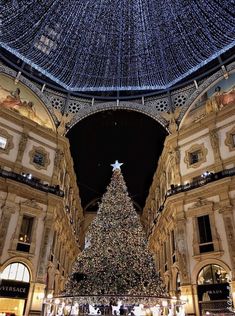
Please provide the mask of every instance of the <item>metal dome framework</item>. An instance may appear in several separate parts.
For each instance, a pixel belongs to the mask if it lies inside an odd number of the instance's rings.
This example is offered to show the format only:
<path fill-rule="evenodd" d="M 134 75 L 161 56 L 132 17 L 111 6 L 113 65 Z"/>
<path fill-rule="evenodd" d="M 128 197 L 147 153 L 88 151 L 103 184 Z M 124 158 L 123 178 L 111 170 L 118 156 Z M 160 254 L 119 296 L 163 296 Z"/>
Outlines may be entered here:
<path fill-rule="evenodd" d="M 72 92 L 79 91 L 83 92 L 96 91 L 129 91 L 167 89 L 179 82 L 234 46 L 235 42 L 235 13 L 233 0 L 226 1 L 208 0 L 197 1 L 181 0 L 153 1 L 149 0 L 131 1 L 124 0 L 100 1 L 93 0 L 88 2 L 71 0 L 67 1 L 58 0 L 36 1 L 15 0 L 3 6 L 1 43 L 2 47 L 28 64 L 65 89 Z"/>

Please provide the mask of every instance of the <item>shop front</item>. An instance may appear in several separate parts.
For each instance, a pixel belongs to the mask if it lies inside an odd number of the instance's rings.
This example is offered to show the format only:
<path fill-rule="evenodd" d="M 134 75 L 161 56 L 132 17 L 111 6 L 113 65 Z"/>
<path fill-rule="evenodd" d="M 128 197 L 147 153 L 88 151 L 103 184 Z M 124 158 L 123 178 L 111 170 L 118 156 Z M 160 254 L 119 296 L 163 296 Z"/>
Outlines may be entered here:
<path fill-rule="evenodd" d="M 212 264 L 204 267 L 200 272 L 198 276 L 198 284 L 197 288 L 199 307 L 200 313 L 201 315 L 218 314 L 229 314 L 231 305 L 229 304 L 230 302 L 229 298 L 230 292 L 229 276 L 227 271 L 226 271 L 219 265 Z"/>
<path fill-rule="evenodd" d="M 1 275 L 0 290 L 0 316 L 23 316 L 25 312 L 25 308 L 27 303 L 28 296 L 30 283 L 29 274 L 27 267 L 21 263 L 12 263 L 5 268 Z"/>

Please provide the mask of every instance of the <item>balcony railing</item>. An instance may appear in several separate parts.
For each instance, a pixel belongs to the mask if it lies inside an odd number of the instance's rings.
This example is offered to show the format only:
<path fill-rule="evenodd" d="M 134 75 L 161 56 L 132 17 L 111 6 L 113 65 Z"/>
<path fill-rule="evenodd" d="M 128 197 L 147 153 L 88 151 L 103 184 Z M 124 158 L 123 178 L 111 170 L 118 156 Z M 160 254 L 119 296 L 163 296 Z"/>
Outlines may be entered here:
<path fill-rule="evenodd" d="M 196 188 L 200 187 L 212 182 L 228 177 L 233 176 L 235 175 L 235 168 L 229 168 L 231 169 L 227 169 L 214 173 L 210 172 L 206 172 L 202 175 L 200 179 L 191 182 L 183 185 L 176 186 L 172 186 L 166 193 L 165 200 L 158 210 L 160 212 L 163 210 L 165 201 L 167 197 L 183 192 L 189 191 Z"/>
<path fill-rule="evenodd" d="M 183 192 L 189 191 L 194 189 L 205 185 L 211 182 L 213 182 L 227 177 L 234 176 L 235 174 L 235 168 L 231 168 L 215 173 L 209 172 L 205 172 L 201 177 L 200 179 L 191 182 L 184 185 L 174 186 L 172 184 L 171 188 L 166 193 L 164 201 L 160 207 L 159 208 L 156 214 L 157 214 L 155 219 L 154 219 L 148 232 L 148 236 L 152 234 L 153 229 L 156 224 L 161 212 L 163 211 L 165 202 L 166 202 L 167 198 L 173 195 Z"/>
<path fill-rule="evenodd" d="M 32 175 L 24 174 L 19 174 L 11 171 L 7 171 L 2 169 L 0 169 L 0 177 L 1 177 L 17 181 L 23 183 L 41 191 L 54 194 L 58 196 L 63 197 L 64 196 L 64 192 L 60 189 L 59 185 L 51 186 L 50 185 L 41 183 L 40 180 L 33 178 Z"/>

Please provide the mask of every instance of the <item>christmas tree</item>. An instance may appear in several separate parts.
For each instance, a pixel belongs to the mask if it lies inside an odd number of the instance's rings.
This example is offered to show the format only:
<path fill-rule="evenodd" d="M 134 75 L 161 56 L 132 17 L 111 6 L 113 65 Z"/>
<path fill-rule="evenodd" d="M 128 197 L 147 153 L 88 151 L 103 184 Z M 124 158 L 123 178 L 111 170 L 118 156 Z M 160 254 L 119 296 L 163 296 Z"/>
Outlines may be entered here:
<path fill-rule="evenodd" d="M 66 296 L 113 296 L 117 298 L 123 296 L 131 297 L 142 296 L 153 296 L 164 297 L 168 296 L 165 287 L 162 282 L 156 271 L 154 262 L 147 246 L 147 240 L 138 216 L 134 208 L 130 197 L 128 196 L 127 187 L 120 169 L 121 164 L 117 162 L 113 165 L 113 172 L 110 184 L 109 184 L 100 204 L 96 217 L 90 226 L 87 235 L 88 243 L 81 255 L 78 257 L 73 267 L 73 271 L 67 282 L 65 292 Z"/>

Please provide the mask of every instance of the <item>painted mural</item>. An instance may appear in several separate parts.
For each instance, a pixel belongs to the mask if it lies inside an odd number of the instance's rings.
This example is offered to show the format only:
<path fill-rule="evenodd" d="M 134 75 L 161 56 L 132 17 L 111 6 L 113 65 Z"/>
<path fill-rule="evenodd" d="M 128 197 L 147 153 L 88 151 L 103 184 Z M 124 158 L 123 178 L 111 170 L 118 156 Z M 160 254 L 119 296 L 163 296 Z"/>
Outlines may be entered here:
<path fill-rule="evenodd" d="M 235 106 L 235 74 L 231 74 L 227 79 L 224 79 L 217 83 L 203 94 L 201 96 L 191 108 L 187 114 L 183 122 L 182 126 L 187 126 L 193 122 L 199 121 L 207 115 L 214 112 L 217 112 L 228 106 Z"/>
<path fill-rule="evenodd" d="M 6 75 L 0 75 L 0 107 L 6 108 L 12 110 L 44 127 L 54 130 L 54 125 L 49 113 L 46 108 L 41 101 L 33 92 L 20 82 L 16 84 L 12 78 Z"/>

